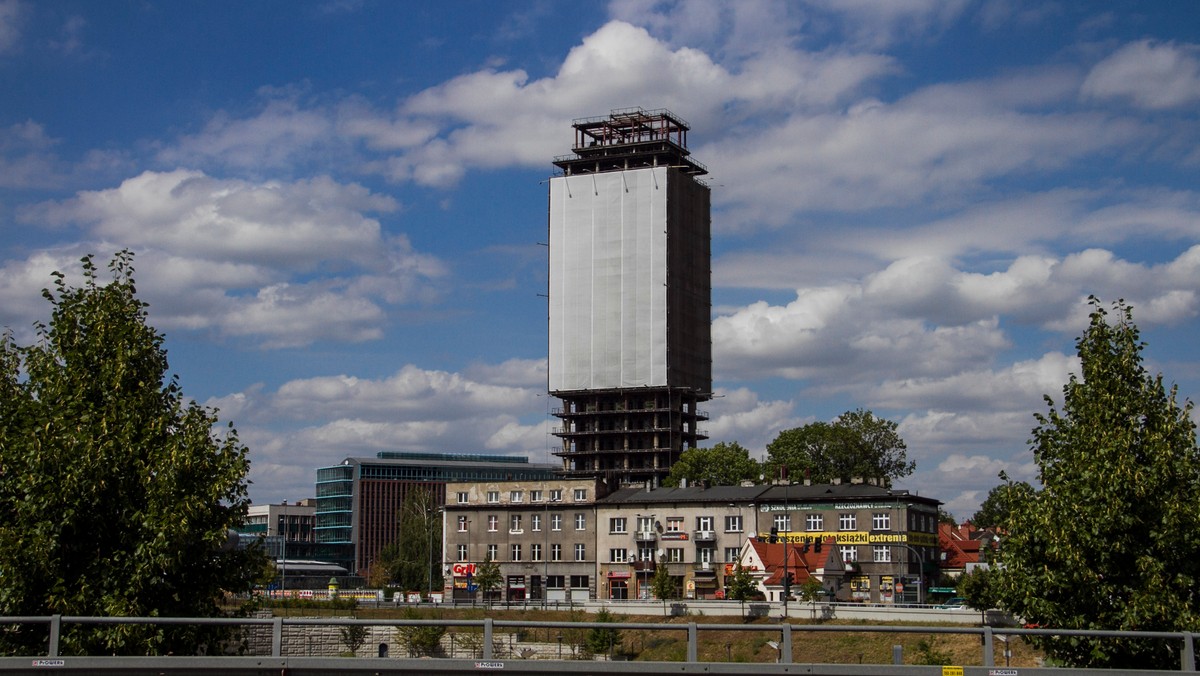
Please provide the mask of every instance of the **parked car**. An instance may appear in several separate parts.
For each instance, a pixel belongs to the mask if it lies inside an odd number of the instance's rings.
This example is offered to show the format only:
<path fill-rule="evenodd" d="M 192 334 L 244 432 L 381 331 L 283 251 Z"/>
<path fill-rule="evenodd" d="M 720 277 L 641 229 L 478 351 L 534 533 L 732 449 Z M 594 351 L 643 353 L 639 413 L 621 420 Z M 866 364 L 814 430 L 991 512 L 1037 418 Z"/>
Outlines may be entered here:
<path fill-rule="evenodd" d="M 935 607 L 939 609 L 960 610 L 964 610 L 968 609 L 966 599 L 962 597 L 954 597 L 941 604 L 940 604 Z"/>

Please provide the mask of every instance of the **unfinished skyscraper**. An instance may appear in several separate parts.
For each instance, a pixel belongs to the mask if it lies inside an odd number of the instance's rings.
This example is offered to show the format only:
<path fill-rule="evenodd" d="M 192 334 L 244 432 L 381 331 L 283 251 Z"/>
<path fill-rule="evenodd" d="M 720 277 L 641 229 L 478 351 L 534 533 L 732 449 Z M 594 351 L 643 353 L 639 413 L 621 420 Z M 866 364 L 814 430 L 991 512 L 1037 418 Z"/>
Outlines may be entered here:
<path fill-rule="evenodd" d="M 696 179 L 708 170 L 690 157 L 687 145 L 688 124 L 668 111 L 636 108 L 613 111 L 608 117 L 575 120 L 574 154 L 553 161 L 564 173 L 550 180 L 549 361 L 549 392 L 563 402 L 553 413 L 563 421 L 555 433 L 562 441 L 563 474 L 570 477 L 598 477 L 615 484 L 662 480 L 682 451 L 707 437 L 697 425 L 708 418 L 697 406 L 711 397 L 710 189 Z"/>

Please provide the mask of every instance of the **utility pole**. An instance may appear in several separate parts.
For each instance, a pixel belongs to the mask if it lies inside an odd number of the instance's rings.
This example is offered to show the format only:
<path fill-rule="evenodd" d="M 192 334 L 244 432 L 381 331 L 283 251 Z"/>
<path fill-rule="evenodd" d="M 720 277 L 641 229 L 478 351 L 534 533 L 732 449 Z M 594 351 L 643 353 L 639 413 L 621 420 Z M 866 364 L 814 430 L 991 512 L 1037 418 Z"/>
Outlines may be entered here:
<path fill-rule="evenodd" d="M 789 566 L 790 543 L 792 528 L 789 498 L 789 491 L 790 481 L 788 477 L 788 470 L 786 465 L 781 465 L 781 478 L 786 482 L 784 486 L 785 508 L 785 522 L 787 535 L 784 540 L 785 547 L 784 551 L 783 600 L 783 619 L 786 623 L 788 616 L 788 605 L 790 593 L 790 586 L 788 582 L 790 573 Z"/>

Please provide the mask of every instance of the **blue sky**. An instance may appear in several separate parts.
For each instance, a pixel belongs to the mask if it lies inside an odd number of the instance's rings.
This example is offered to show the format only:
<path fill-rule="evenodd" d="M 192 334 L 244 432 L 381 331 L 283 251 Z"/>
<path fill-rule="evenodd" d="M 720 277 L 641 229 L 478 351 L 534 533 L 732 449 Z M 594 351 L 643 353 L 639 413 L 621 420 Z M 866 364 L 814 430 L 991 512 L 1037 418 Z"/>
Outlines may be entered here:
<path fill-rule="evenodd" d="M 862 406 L 897 422 L 918 470 L 900 485 L 940 499 L 961 519 L 971 515 L 1002 469 L 1018 479 L 1036 475 L 1027 441 L 1046 393 L 1057 397 L 1075 363 L 1073 342 L 1085 324 L 1087 295 L 1130 301 L 1147 345 L 1146 362 L 1193 400 L 1200 388 L 1200 192 L 1200 5 L 1193 3 L 813 0 L 806 2 L 408 3 L 356 0 L 297 2 L 93 2 L 0 0 L 0 322 L 26 343 L 49 309 L 40 296 L 54 269 L 77 273 L 80 256 L 134 249 L 139 287 L 186 392 L 233 422 L 252 451 L 252 498 L 259 502 L 312 496 L 315 468 L 383 450 L 526 454 L 543 461 L 555 443 L 545 388 L 547 179 L 572 143 L 571 121 L 625 107 L 668 108 L 691 123 L 692 154 L 709 167 L 713 196 L 714 368 L 718 395 L 709 405 L 711 441 L 738 441 L 757 455 L 778 432 Z"/>

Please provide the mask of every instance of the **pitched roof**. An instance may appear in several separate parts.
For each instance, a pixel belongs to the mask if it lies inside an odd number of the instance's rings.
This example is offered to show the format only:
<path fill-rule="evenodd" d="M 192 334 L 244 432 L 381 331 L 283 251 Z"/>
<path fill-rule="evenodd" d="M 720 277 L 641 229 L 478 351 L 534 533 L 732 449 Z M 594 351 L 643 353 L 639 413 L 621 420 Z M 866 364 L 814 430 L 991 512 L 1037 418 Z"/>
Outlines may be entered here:
<path fill-rule="evenodd" d="M 765 576 L 762 583 L 767 586 L 780 586 L 786 571 L 792 571 L 795 583 L 803 583 L 816 574 L 818 570 L 825 568 L 829 556 L 835 551 L 834 540 L 831 538 L 823 543 L 823 552 L 817 552 L 813 546 L 806 553 L 803 546 L 784 543 L 773 544 L 750 538 L 748 542 L 763 563 Z"/>

